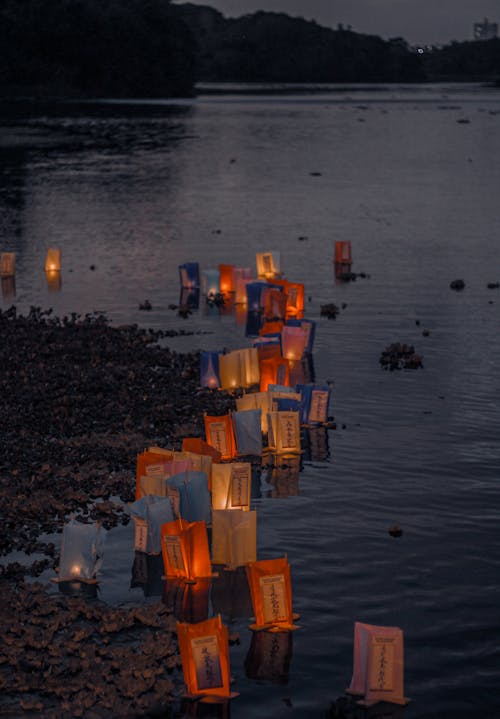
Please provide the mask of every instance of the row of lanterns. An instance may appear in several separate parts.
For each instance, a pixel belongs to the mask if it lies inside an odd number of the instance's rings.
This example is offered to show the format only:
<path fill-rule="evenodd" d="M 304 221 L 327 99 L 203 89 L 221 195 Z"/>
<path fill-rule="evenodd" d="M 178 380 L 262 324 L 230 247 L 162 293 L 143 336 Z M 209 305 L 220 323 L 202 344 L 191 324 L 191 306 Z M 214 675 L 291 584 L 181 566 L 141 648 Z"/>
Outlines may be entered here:
<path fill-rule="evenodd" d="M 255 346 L 223 354 L 201 352 L 200 385 L 213 389 L 246 390 L 236 401 L 237 411 L 221 416 L 204 416 L 205 438 L 183 438 L 181 452 L 153 446 L 138 455 L 136 470 L 136 501 L 129 507 L 135 526 L 134 543 L 136 554 L 161 555 L 166 579 L 191 586 L 209 581 L 214 575 L 211 565 L 222 565 L 228 570 L 245 569 L 255 621 L 248 627 L 257 634 L 288 633 L 298 628 L 293 610 L 290 566 L 286 556 L 257 561 L 257 512 L 250 508 L 252 464 L 241 459 L 263 455 L 265 438 L 268 452 L 284 456 L 301 456 L 301 425 L 327 425 L 330 387 L 309 384 L 290 386 L 290 362 L 301 360 L 307 346 L 311 352 L 315 324 L 302 319 L 303 304 L 294 302 L 298 324 L 286 325 L 289 287 L 302 287 L 291 295 L 303 298 L 303 285 L 277 280 L 283 284 L 273 287 L 279 272 L 279 253 L 257 254 L 258 281 L 253 283 L 246 271 L 226 264 L 218 267 L 219 286 L 205 284 L 206 295 L 219 291 L 235 293 L 239 282 L 245 285 L 247 303 L 258 295 L 258 311 L 261 315 L 266 306 L 279 308 L 281 315 L 264 323 Z M 359 698 L 364 707 L 383 701 L 404 705 L 408 702 L 403 693 L 403 634 L 399 628 L 355 623 L 353 676 L 347 692 Z M 228 631 L 219 615 L 197 622 L 178 621 L 177 629 L 187 697 L 225 701 L 237 695 L 231 691 Z M 93 581 L 102 558 L 103 530 L 97 525 L 85 525 L 72 521 L 64 527 L 59 578 Z M 181 283 L 199 282 L 198 263 L 188 263 L 180 267 Z M 293 359 L 287 350 L 289 329 L 300 330 L 300 350 Z M 207 533 L 211 525 L 211 544 Z M 255 283 L 259 288 L 247 290 Z"/>
<path fill-rule="evenodd" d="M 13 277 L 15 276 L 15 268 L 16 254 L 13 252 L 2 252 L 0 255 L 0 277 L 4 278 Z M 48 248 L 44 268 L 46 272 L 60 272 L 61 268 L 61 250 L 57 248 Z"/>

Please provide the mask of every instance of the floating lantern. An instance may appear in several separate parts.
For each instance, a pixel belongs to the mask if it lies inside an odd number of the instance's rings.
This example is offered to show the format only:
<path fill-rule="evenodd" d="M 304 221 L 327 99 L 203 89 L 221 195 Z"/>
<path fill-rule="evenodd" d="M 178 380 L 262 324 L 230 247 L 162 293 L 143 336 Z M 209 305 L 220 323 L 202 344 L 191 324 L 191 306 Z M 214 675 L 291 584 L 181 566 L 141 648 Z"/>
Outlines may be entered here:
<path fill-rule="evenodd" d="M 220 284 L 220 292 L 224 294 L 228 294 L 234 292 L 233 278 L 234 266 L 226 264 L 219 264 L 218 268 L 219 272 Z"/>
<path fill-rule="evenodd" d="M 269 449 L 279 454 L 284 453 L 300 453 L 300 426 L 299 411 L 278 412 L 268 412 L 268 441 Z"/>
<path fill-rule="evenodd" d="M 255 618 L 255 623 L 250 625 L 250 629 L 257 631 L 265 630 L 278 631 L 287 631 L 299 628 L 293 622 L 295 618 L 292 609 L 292 597 L 290 569 L 287 557 L 248 563 L 246 567 L 247 575 Z"/>
<path fill-rule="evenodd" d="M 219 368 L 219 352 L 201 351 L 200 356 L 200 383 L 201 387 L 207 387 L 213 389 L 217 388 L 221 386 Z"/>
<path fill-rule="evenodd" d="M 277 384 L 287 386 L 289 386 L 289 371 L 288 360 L 283 358 L 274 356 L 267 359 L 260 359 L 260 391 L 267 391 L 269 384 Z"/>
<path fill-rule="evenodd" d="M 304 285 L 301 283 L 288 283 L 285 289 L 286 293 L 286 315 L 287 319 L 294 318 L 299 318 L 303 316 L 304 308 Z"/>
<path fill-rule="evenodd" d="M 220 453 L 202 439 L 197 437 L 192 438 L 183 438 L 182 443 L 182 448 L 183 452 L 188 452 L 211 458 L 212 462 L 217 463 L 221 462 L 221 457 Z M 200 467 L 200 471 L 207 471 Z M 198 467 L 193 467 L 193 469 L 198 469 Z"/>
<path fill-rule="evenodd" d="M 205 472 L 197 471 L 187 471 L 174 475 L 168 478 L 166 482 L 168 490 L 175 492 L 176 489 L 178 493 L 179 509 L 179 516 L 184 519 L 190 522 L 203 521 L 210 524 L 211 516 L 211 500 L 208 485 L 208 477 Z"/>
<path fill-rule="evenodd" d="M 227 628 L 222 622 L 220 615 L 197 624 L 177 623 L 177 633 L 182 663 L 184 678 L 188 697 L 197 697 L 202 696 L 224 698 L 232 698 L 238 695 L 230 691 L 230 673 L 228 632 Z"/>
<path fill-rule="evenodd" d="M 280 266 L 280 256 L 279 252 L 271 252 L 257 253 L 256 255 L 257 277 L 262 278 L 270 279 L 280 276 L 281 269 Z"/>
<path fill-rule="evenodd" d="M 166 606 L 168 611 L 173 614 L 178 621 L 191 623 L 205 621 L 209 615 L 209 598 L 211 582 L 211 578 L 199 578 L 195 584 L 191 583 L 187 583 L 178 579 L 169 578 L 165 583 L 163 595 L 163 602 Z"/>
<path fill-rule="evenodd" d="M 322 424 L 327 422 L 331 390 L 328 386 L 320 386 L 309 384 L 300 386 L 302 396 L 301 419 L 302 424 Z"/>
<path fill-rule="evenodd" d="M 207 443 L 216 449 L 221 455 L 222 460 L 233 459 L 236 455 L 236 448 L 232 422 L 230 414 L 219 416 L 209 416 L 204 414 L 204 424 Z"/>
<path fill-rule="evenodd" d="M 247 388 L 259 383 L 260 377 L 258 357 L 258 352 L 254 347 L 245 349 L 232 351 L 219 357 L 219 364 L 220 384 L 223 389 L 235 389 L 239 387 Z"/>
<path fill-rule="evenodd" d="M 301 327 L 305 330 L 306 334 L 306 342 L 305 353 L 312 353 L 314 343 L 316 327 L 316 321 L 310 320 L 293 318 L 287 320 L 286 324 L 290 326 L 297 326 Z"/>
<path fill-rule="evenodd" d="M 165 575 L 169 578 L 174 577 L 190 582 L 196 582 L 198 578 L 207 578 L 212 574 L 206 525 L 204 521 L 191 523 L 183 519 L 179 519 L 172 522 L 166 523 L 161 527 L 162 549 Z"/>
<path fill-rule="evenodd" d="M 290 667 L 292 655 L 292 640 L 293 634 L 289 632 L 253 632 L 251 636 L 251 644 L 245 660 L 245 673 L 248 678 L 260 681 L 264 680 L 283 685 L 288 684 Z"/>
<path fill-rule="evenodd" d="M 307 331 L 301 327 L 297 327 L 285 325 L 282 330 L 281 334 L 282 350 L 282 354 L 285 359 L 296 361 L 301 360 L 304 354 L 307 343 Z"/>
<path fill-rule="evenodd" d="M 96 578 L 101 566 L 106 532 L 98 522 L 91 524 L 85 524 L 71 519 L 63 528 L 61 547 L 58 581 L 78 580 L 84 582 L 97 582 Z"/>
<path fill-rule="evenodd" d="M 262 451 L 261 409 L 250 409 L 248 410 L 238 411 L 232 415 L 236 446 L 238 455 L 261 455 Z"/>
<path fill-rule="evenodd" d="M 242 395 L 242 397 L 236 399 L 236 404 L 238 412 L 248 410 L 256 409 L 260 410 L 260 415 L 261 433 L 267 433 L 267 414 L 269 410 L 268 397 L 267 392 L 256 392 L 254 393 L 249 393 Z"/>
<path fill-rule="evenodd" d="M 136 487 L 136 494 L 139 493 L 137 499 L 151 495 L 161 497 L 169 496 L 166 480 L 170 477 L 180 473 L 187 472 L 193 468 L 191 460 L 187 459 L 181 459 L 169 461 L 164 461 L 153 464 L 148 464 L 145 468 L 145 473 L 139 477 L 138 492 Z"/>
<path fill-rule="evenodd" d="M 136 552 L 143 552 L 149 554 L 161 554 L 161 526 L 168 522 L 174 521 L 174 516 L 171 503 L 168 497 L 161 497 L 149 495 L 136 501 L 130 505 L 130 512 L 135 524 L 134 543 L 134 548 Z"/>
<path fill-rule="evenodd" d="M 334 259 L 335 263 L 342 264 L 352 264 L 351 241 L 335 241 L 335 254 Z"/>
<path fill-rule="evenodd" d="M 256 511 L 249 511 L 222 509 L 213 511 L 212 540 L 212 563 L 221 564 L 230 569 L 234 569 L 247 563 L 256 561 Z"/>
<path fill-rule="evenodd" d="M 200 284 L 199 269 L 199 264 L 196 262 L 189 262 L 183 264 L 179 266 L 180 283 L 182 288 L 198 288 Z"/>
<path fill-rule="evenodd" d="M 279 319 L 284 320 L 286 315 L 286 307 L 287 299 L 281 288 L 277 288 L 272 286 L 268 286 L 263 290 L 261 300 L 263 311 L 263 317 L 270 320 Z"/>
<path fill-rule="evenodd" d="M 262 326 L 259 331 L 259 337 L 266 338 L 273 340 L 277 337 L 281 337 L 281 333 L 285 323 L 281 320 L 277 320 L 275 321 L 266 321 Z"/>
<path fill-rule="evenodd" d="M 247 304 L 247 293 L 246 288 L 248 283 L 251 282 L 251 268 L 243 268 L 235 267 L 234 270 L 233 275 L 234 301 L 237 304 Z"/>
<path fill-rule="evenodd" d="M 45 264 L 45 272 L 60 271 L 61 267 L 61 250 L 54 248 L 48 248 L 47 252 Z"/>
<path fill-rule="evenodd" d="M 151 447 L 137 455 L 136 472 L 136 494 L 135 498 L 140 499 L 141 495 L 141 477 L 146 476 L 146 471 L 149 466 L 151 469 L 151 476 L 158 475 L 163 476 L 163 465 L 173 460 L 173 453 L 162 448 L 156 447 Z"/>
<path fill-rule="evenodd" d="M 202 290 L 208 299 L 212 299 L 220 293 L 220 275 L 218 269 L 208 269 L 203 271 L 202 276 Z"/>
<path fill-rule="evenodd" d="M 246 284 L 247 302 L 248 312 L 259 312 L 262 308 L 262 295 L 265 288 L 269 286 L 265 281 L 253 281 Z"/>
<path fill-rule="evenodd" d="M 250 510 L 251 477 L 251 463 L 246 463 L 237 462 L 231 463 L 214 465 L 212 476 L 212 509 L 237 509 L 246 511 Z"/>
<path fill-rule="evenodd" d="M 403 631 L 396 627 L 384 627 L 355 622 L 354 635 L 354 651 L 353 674 L 350 686 L 346 691 L 350 694 L 365 697 L 357 703 L 363 706 L 368 707 L 382 701 L 402 705 L 406 705 L 410 700 L 404 697 L 403 682 Z"/>
<path fill-rule="evenodd" d="M 3 252 L 0 256 L 0 277 L 4 278 L 13 277 L 15 274 L 15 259 L 16 255 L 12 252 Z"/>

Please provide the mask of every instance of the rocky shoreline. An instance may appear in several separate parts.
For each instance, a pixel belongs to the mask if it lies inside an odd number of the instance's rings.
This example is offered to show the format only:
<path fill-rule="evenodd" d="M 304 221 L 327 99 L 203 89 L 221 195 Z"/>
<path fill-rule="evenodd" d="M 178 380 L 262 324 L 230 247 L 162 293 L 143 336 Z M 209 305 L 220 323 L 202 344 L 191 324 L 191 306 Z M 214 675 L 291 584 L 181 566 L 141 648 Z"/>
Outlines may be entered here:
<path fill-rule="evenodd" d="M 227 394 L 199 388 L 199 354 L 179 354 L 159 344 L 164 333 L 140 328 L 136 325 L 113 328 L 102 314 L 53 318 L 51 312 L 33 308 L 27 316 L 19 316 L 14 307 L 0 314 L 0 386 L 3 400 L 0 406 L 0 505 L 4 528 L 0 542 L 0 582 L 3 600 L 0 660 L 1 716 L 17 716 L 32 712 L 39 716 L 62 717 L 143 716 L 173 698 L 174 684 L 168 675 L 178 664 L 173 618 L 163 605 L 117 610 L 97 601 L 51 593 L 42 584 L 25 580 L 58 565 L 58 547 L 42 536 L 61 532 L 65 519 L 74 512 L 86 520 L 99 519 L 107 529 L 130 520 L 122 505 L 134 499 L 136 454 L 151 445 L 180 448 L 182 437 L 203 435 L 203 413 L 222 414 L 234 406 L 234 399 Z M 26 554 L 26 562 L 10 561 L 12 551 Z M 44 556 L 30 563 L 30 555 Z"/>

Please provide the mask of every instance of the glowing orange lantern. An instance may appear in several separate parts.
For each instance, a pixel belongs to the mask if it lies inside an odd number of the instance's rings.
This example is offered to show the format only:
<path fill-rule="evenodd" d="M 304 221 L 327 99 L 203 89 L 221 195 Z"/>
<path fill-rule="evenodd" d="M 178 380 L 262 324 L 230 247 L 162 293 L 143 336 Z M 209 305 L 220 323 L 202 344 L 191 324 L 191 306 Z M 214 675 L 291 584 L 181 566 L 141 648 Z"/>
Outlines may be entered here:
<path fill-rule="evenodd" d="M 295 318 L 302 318 L 304 311 L 304 285 L 300 283 L 287 283 L 286 291 L 287 295 L 286 306 L 286 319 Z"/>
<path fill-rule="evenodd" d="M 287 631 L 299 628 L 293 622 L 297 616 L 292 613 L 292 597 L 290 567 L 286 557 L 276 559 L 264 560 L 249 563 L 246 568 L 255 618 L 255 623 L 249 626 L 254 630 Z"/>
<path fill-rule="evenodd" d="M 256 258 L 257 274 L 258 278 L 265 278 L 269 279 L 280 276 L 280 257 L 279 252 L 265 252 L 263 253 L 257 253 Z"/>
<path fill-rule="evenodd" d="M 204 423 L 207 443 L 217 450 L 220 453 L 222 460 L 233 459 L 237 454 L 232 421 L 230 414 L 219 416 L 209 416 L 204 414 Z"/>
<path fill-rule="evenodd" d="M 286 453 L 300 453 L 300 415 L 298 411 L 281 411 L 268 413 L 268 439 L 269 449 L 279 454 Z"/>
<path fill-rule="evenodd" d="M 15 275 L 15 253 L 11 252 L 3 252 L 0 257 L 0 277 L 11 277 Z"/>
<path fill-rule="evenodd" d="M 408 704 L 410 700 L 404 697 L 403 682 L 403 631 L 396 627 L 383 627 L 355 622 L 353 675 L 350 686 L 346 691 L 350 694 L 365 697 L 357 703 L 363 706 L 368 707 L 382 701 L 402 705 Z"/>
<path fill-rule="evenodd" d="M 246 286 L 251 280 L 251 268 L 245 268 L 235 267 L 233 274 L 233 287 L 235 294 L 234 300 L 235 304 L 247 304 L 247 297 Z"/>
<path fill-rule="evenodd" d="M 251 481 L 251 464 L 243 462 L 235 462 L 231 463 L 214 465 L 212 469 L 212 509 L 238 509 L 248 511 L 250 507 Z"/>
<path fill-rule="evenodd" d="M 224 294 L 228 294 L 234 292 L 233 280 L 233 276 L 234 266 L 225 264 L 219 264 L 218 269 L 219 269 L 220 287 L 220 292 Z"/>
<path fill-rule="evenodd" d="M 191 623 L 205 621 L 209 615 L 209 599 L 211 583 L 211 578 L 204 578 L 200 579 L 194 584 L 187 583 L 178 579 L 169 578 L 164 584 L 164 588 L 162 600 L 169 612 L 173 614 L 178 621 Z"/>
<path fill-rule="evenodd" d="M 265 322 L 259 331 L 259 336 L 272 335 L 276 334 L 280 334 L 284 326 L 284 322 L 281 320 L 277 320 L 275 321 L 271 321 Z"/>
<path fill-rule="evenodd" d="M 283 357 L 289 360 L 301 360 L 304 354 L 307 343 L 307 331 L 301 327 L 285 325 L 282 330 L 281 334 L 282 350 Z"/>
<path fill-rule="evenodd" d="M 286 315 L 287 298 L 284 292 L 279 289 L 272 287 L 264 289 L 262 293 L 263 313 L 263 318 L 272 320 L 277 318 L 280 319 L 284 319 Z"/>
<path fill-rule="evenodd" d="M 47 286 L 48 290 L 52 292 L 58 292 L 61 288 L 61 272 L 57 270 L 51 270 L 49 271 L 45 271 Z"/>
<path fill-rule="evenodd" d="M 61 267 L 61 250 L 54 248 L 49 248 L 47 252 L 45 264 L 45 271 L 60 271 Z"/>
<path fill-rule="evenodd" d="M 289 386 L 289 371 L 288 360 L 274 356 L 267 359 L 260 360 L 260 391 L 267 391 L 269 384 L 276 384 L 284 386 Z"/>
<path fill-rule="evenodd" d="M 206 696 L 210 697 L 231 698 L 238 696 L 230 688 L 229 644 L 227 627 L 222 623 L 221 615 L 196 624 L 177 623 L 177 631 L 185 683 L 188 697 Z"/>
<path fill-rule="evenodd" d="M 174 521 L 163 524 L 161 528 L 161 540 L 165 574 L 168 577 L 175 577 L 183 579 L 188 582 L 195 582 L 199 578 L 210 577 L 212 573 L 206 525 L 203 521 L 190 523 L 182 518 Z"/>
<path fill-rule="evenodd" d="M 197 454 L 211 457 L 214 463 L 218 463 L 221 461 L 221 457 L 220 453 L 201 438 L 183 438 L 182 443 L 182 451 L 195 453 Z"/>
<path fill-rule="evenodd" d="M 335 263 L 344 264 L 351 264 L 352 262 L 351 241 L 335 241 L 335 257 L 334 259 Z"/>

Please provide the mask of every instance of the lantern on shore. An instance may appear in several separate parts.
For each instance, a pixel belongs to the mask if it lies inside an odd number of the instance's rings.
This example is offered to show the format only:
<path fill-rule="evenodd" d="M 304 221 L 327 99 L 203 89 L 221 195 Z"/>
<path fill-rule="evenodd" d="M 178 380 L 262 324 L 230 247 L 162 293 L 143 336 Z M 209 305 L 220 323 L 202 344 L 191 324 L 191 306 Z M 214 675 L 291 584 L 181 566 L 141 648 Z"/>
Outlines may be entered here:
<path fill-rule="evenodd" d="M 241 456 L 248 455 L 253 455 L 260 456 L 262 452 L 261 409 L 250 409 L 233 413 L 232 418 L 237 451 L 237 454 Z"/>
<path fill-rule="evenodd" d="M 219 353 L 210 351 L 200 351 L 200 383 L 201 387 L 206 387 L 211 389 L 215 389 L 221 386 L 219 364 Z"/>
<path fill-rule="evenodd" d="M 213 511 L 212 540 L 212 563 L 221 564 L 232 570 L 247 563 L 256 561 L 256 510 L 250 511 L 222 509 Z"/>
<path fill-rule="evenodd" d="M 61 250 L 56 248 L 48 248 L 47 252 L 45 264 L 45 272 L 61 271 Z"/>
<path fill-rule="evenodd" d="M 334 260 L 336 264 L 352 264 L 352 260 L 351 241 L 335 241 L 335 251 Z"/>
<path fill-rule="evenodd" d="M 172 522 L 165 523 L 161 528 L 162 553 L 166 578 L 174 577 L 190 582 L 196 582 L 198 578 L 210 577 L 212 573 L 206 525 L 204 521 L 191 523 L 183 519 L 179 519 Z"/>
<path fill-rule="evenodd" d="M 250 625 L 250 629 L 257 631 L 265 630 L 276 631 L 290 631 L 298 628 L 294 623 L 295 616 L 292 610 L 292 595 L 290 569 L 287 557 L 248 563 L 246 568 L 255 619 L 255 623 Z"/>
<path fill-rule="evenodd" d="M 103 552 L 106 532 L 98 522 L 91 524 L 85 524 L 71 519 L 63 528 L 61 547 L 58 581 L 79 580 L 77 581 L 92 583 L 97 581 L 97 576 L 102 564 Z"/>
<path fill-rule="evenodd" d="M 218 269 L 205 269 L 202 274 L 202 291 L 208 299 L 212 299 L 220 293 L 220 275 Z"/>
<path fill-rule="evenodd" d="M 211 416 L 204 414 L 204 424 L 207 443 L 219 452 L 222 460 L 233 459 L 236 455 L 236 448 L 231 416 L 230 414 L 219 416 Z"/>
<path fill-rule="evenodd" d="M 282 330 L 281 334 L 282 350 L 282 354 L 285 359 L 296 361 L 301 360 L 304 354 L 307 343 L 307 331 L 301 327 L 297 327 L 285 325 Z"/>
<path fill-rule="evenodd" d="M 13 277 L 15 274 L 15 259 L 16 255 L 12 252 L 3 252 L 0 256 L 0 277 L 5 278 Z"/>
<path fill-rule="evenodd" d="M 278 454 L 287 453 L 300 453 L 301 449 L 300 444 L 300 420 L 298 411 L 277 411 L 268 413 L 268 445 L 270 450 Z"/>
<path fill-rule="evenodd" d="M 168 497 L 163 497 L 152 495 L 148 495 L 136 501 L 130 505 L 130 512 L 135 524 L 134 541 L 134 548 L 136 552 L 142 552 L 148 554 L 160 554 L 162 550 L 161 541 L 161 526 L 168 522 L 174 521 L 174 516 L 171 503 Z"/>
<path fill-rule="evenodd" d="M 212 509 L 237 509 L 246 511 L 250 510 L 251 481 L 251 464 L 243 462 L 227 463 L 214 465 L 212 473 Z"/>
<path fill-rule="evenodd" d="M 236 403 L 237 411 L 255 410 L 260 410 L 260 419 L 261 433 L 267 433 L 267 414 L 269 410 L 268 397 L 267 392 L 254 392 L 243 394 L 242 397 L 236 399 Z"/>
<path fill-rule="evenodd" d="M 200 697 L 232 698 L 238 695 L 230 691 L 230 672 L 228 631 L 219 614 L 218 616 L 196 624 L 177 623 L 177 633 L 182 663 L 184 678 L 188 697 Z"/>
<path fill-rule="evenodd" d="M 262 278 L 271 279 L 280 276 L 281 269 L 280 264 L 280 256 L 279 252 L 275 251 L 271 252 L 256 253 L 256 257 L 257 277 Z"/>
<path fill-rule="evenodd" d="M 199 268 L 199 264 L 196 262 L 189 262 L 183 264 L 179 266 L 180 283 L 182 288 L 187 288 L 191 289 L 198 288 L 200 284 Z"/>
<path fill-rule="evenodd" d="M 354 649 L 353 672 L 351 683 L 346 692 L 355 696 L 365 697 L 357 703 L 363 706 L 369 707 L 379 702 L 385 702 L 406 705 L 410 700 L 404 697 L 403 680 L 403 631 L 396 627 L 384 627 L 355 622 L 354 635 Z"/>

